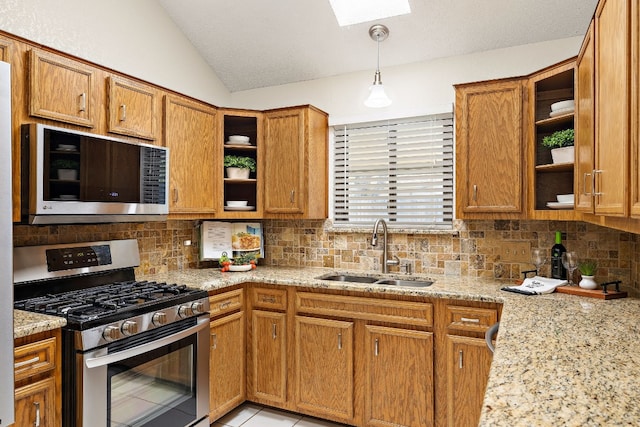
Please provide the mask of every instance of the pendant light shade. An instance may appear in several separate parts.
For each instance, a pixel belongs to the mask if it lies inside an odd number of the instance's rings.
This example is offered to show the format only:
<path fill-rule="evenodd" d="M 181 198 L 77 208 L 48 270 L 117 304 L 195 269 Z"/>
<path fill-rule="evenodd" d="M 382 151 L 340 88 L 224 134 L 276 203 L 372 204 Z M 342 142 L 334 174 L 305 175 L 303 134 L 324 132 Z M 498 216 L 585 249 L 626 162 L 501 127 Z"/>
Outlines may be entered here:
<path fill-rule="evenodd" d="M 379 68 L 379 57 L 380 59 L 379 48 L 380 42 L 385 40 L 389 36 L 389 31 L 387 27 L 380 24 L 376 24 L 369 28 L 369 34 L 372 39 L 377 42 L 377 66 L 373 83 L 369 89 L 370 92 L 368 98 L 363 102 L 366 107 L 379 108 L 389 106 L 392 102 L 385 92 L 384 87 L 381 80 L 381 76 Z"/>

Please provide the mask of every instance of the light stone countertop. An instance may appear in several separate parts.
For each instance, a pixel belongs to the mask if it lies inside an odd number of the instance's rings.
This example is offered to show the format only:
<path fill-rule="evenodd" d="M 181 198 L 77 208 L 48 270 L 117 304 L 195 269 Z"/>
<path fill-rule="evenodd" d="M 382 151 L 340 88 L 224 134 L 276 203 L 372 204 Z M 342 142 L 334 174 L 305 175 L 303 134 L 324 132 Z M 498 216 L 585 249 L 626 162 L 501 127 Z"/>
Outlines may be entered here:
<path fill-rule="evenodd" d="M 321 281 L 316 277 L 336 270 L 317 268 L 284 268 L 259 266 L 256 270 L 244 273 L 222 273 L 217 269 L 184 270 L 138 278 L 186 285 L 207 290 L 222 289 L 239 283 L 252 282 L 366 292 L 434 297 L 503 303 L 501 322 L 484 403 L 480 426 L 579 426 L 640 425 L 640 344 L 640 299 L 628 298 L 607 301 L 558 293 L 528 297 L 499 290 L 508 283 L 492 279 L 475 279 L 464 277 L 428 277 L 436 282 L 428 288 L 406 288 L 354 283 Z M 26 314 L 39 324 L 49 324 L 51 317 Z M 24 313 L 16 310 L 15 325 L 28 324 L 28 319 L 20 319 Z M 425 276 L 413 275 L 417 280 Z M 350 273 L 363 275 L 362 271 Z"/>
<path fill-rule="evenodd" d="M 20 310 L 14 310 L 14 339 L 31 335 L 37 333 L 57 329 L 65 326 L 67 322 L 65 318 L 35 313 L 28 312 Z"/>

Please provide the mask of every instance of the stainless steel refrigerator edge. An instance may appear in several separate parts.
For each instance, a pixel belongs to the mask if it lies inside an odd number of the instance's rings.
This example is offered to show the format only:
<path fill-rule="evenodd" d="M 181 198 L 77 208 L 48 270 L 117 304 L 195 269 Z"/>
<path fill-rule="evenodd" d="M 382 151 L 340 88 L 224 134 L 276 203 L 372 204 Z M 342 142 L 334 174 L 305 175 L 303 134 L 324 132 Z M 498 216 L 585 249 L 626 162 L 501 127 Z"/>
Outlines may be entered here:
<path fill-rule="evenodd" d="M 11 147 L 12 142 L 11 133 L 11 102 L 10 65 L 4 62 L 0 62 L 0 204 L 0 379 L 0 426 L 7 426 L 14 423 L 14 391 L 13 320 L 13 275 L 12 208 L 12 176 Z"/>

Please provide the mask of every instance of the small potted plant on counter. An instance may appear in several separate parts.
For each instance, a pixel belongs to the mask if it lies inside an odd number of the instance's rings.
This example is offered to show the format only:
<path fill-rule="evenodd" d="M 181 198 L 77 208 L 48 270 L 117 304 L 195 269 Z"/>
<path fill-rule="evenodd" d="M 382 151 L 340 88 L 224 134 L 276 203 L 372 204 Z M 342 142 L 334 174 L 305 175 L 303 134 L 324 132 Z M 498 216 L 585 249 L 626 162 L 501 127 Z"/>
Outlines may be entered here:
<path fill-rule="evenodd" d="M 61 180 L 78 180 L 78 169 L 79 165 L 78 161 L 70 159 L 55 159 L 51 164 L 52 170 L 56 171 L 57 178 Z"/>
<path fill-rule="evenodd" d="M 224 155 L 224 166 L 226 170 L 227 177 L 231 179 L 248 179 L 250 172 L 256 172 L 256 162 L 254 158 L 249 157 L 230 155 Z"/>
<path fill-rule="evenodd" d="M 580 287 L 586 289 L 596 289 L 598 285 L 594 279 L 597 268 L 597 263 L 594 261 L 583 261 L 578 264 L 578 270 L 580 271 L 582 278 L 579 284 Z"/>
<path fill-rule="evenodd" d="M 548 136 L 544 137 L 542 141 L 543 146 L 551 149 L 551 153 L 554 164 L 559 163 L 574 163 L 574 129 L 564 129 L 566 130 L 557 131 Z"/>

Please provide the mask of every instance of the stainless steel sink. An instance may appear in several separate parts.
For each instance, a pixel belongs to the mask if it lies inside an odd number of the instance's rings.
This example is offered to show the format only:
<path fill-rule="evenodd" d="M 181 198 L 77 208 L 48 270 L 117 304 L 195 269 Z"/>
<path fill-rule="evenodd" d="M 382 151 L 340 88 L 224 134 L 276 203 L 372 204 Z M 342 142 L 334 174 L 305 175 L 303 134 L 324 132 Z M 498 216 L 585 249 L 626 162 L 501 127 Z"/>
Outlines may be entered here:
<path fill-rule="evenodd" d="M 405 287 L 427 287 L 432 285 L 433 283 L 432 281 L 414 280 L 387 279 L 386 279 L 381 279 L 374 282 L 376 284 L 398 286 Z"/>
<path fill-rule="evenodd" d="M 326 275 L 317 277 L 317 279 L 335 281 L 347 282 L 368 283 L 375 283 L 378 279 L 374 277 L 362 276 L 349 275 L 335 274 L 330 274 Z"/>
<path fill-rule="evenodd" d="M 317 279 L 333 281 L 350 282 L 374 284 L 389 286 L 412 287 L 424 287 L 431 286 L 434 282 L 422 280 L 383 279 L 367 276 L 346 275 L 340 274 L 329 274 L 317 277 Z"/>

